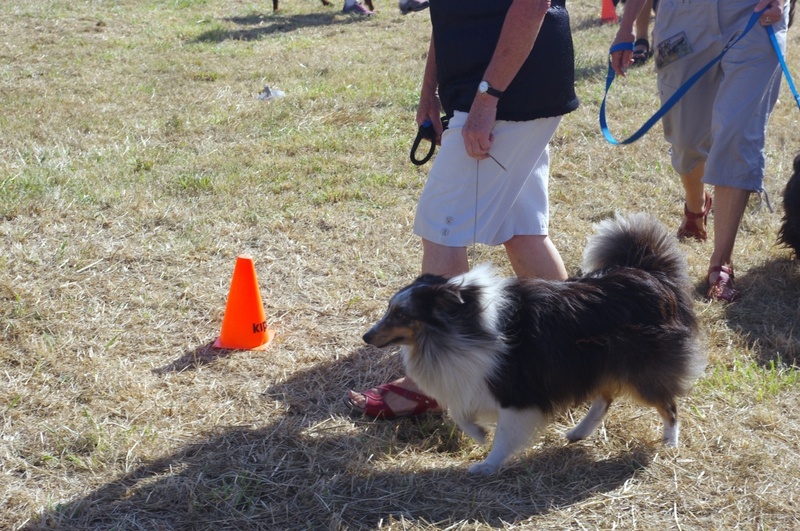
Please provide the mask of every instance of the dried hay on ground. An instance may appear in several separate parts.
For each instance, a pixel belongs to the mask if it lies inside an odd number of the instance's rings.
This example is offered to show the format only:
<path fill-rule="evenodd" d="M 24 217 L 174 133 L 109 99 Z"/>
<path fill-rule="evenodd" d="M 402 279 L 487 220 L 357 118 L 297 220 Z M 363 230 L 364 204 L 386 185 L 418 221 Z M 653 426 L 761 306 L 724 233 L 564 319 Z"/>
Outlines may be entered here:
<path fill-rule="evenodd" d="M 341 400 L 345 389 L 370 387 L 401 374 L 396 354 L 364 347 L 359 336 L 381 313 L 390 294 L 419 271 L 419 244 L 411 233 L 414 205 L 427 171 L 407 163 L 428 30 L 426 12 L 403 17 L 387 2 L 372 19 L 352 18 L 313 2 L 288 2 L 274 15 L 266 3 L 191 1 L 145 3 L 130 0 L 106 4 L 20 1 L 0 12 L 0 91 L 3 95 L 0 148 L 0 441 L 0 527 L 11 529 L 734 529 L 800 528 L 797 387 L 799 272 L 789 253 L 774 246 L 780 214 L 751 204 L 739 238 L 736 267 L 745 300 L 728 308 L 697 301 L 712 363 L 692 396 L 680 403 L 683 425 L 680 450 L 660 447 L 658 415 L 628 403 L 615 404 L 601 434 L 569 446 L 560 435 L 575 422 L 569 414 L 556 420 L 541 441 L 492 478 L 470 478 L 465 469 L 486 451 L 461 434 L 449 419 L 431 418 L 384 423 L 351 418 Z M 607 47 L 616 28 L 599 24 L 595 2 L 571 2 L 582 108 L 565 119 L 553 144 L 553 238 L 573 271 L 593 223 L 618 210 L 647 210 L 672 227 L 682 213 L 682 198 L 658 127 L 630 148 L 611 148 L 596 130 Z M 278 337 L 266 352 L 218 351 L 210 347 L 219 330 L 235 257 L 244 252 L 254 256 L 268 320 Z M 608 107 L 615 135 L 634 130 L 656 106 L 653 75 L 647 66 L 616 82 Z M 770 126 L 767 188 L 774 206 L 790 170 L 800 115 L 786 92 Z M 692 275 L 701 285 L 710 246 L 686 243 Z M 267 82 L 288 96 L 268 104 L 255 98 Z M 505 265 L 499 250 L 479 248 L 475 259 Z M 791 32 L 789 63 L 797 66 L 798 38 Z"/>

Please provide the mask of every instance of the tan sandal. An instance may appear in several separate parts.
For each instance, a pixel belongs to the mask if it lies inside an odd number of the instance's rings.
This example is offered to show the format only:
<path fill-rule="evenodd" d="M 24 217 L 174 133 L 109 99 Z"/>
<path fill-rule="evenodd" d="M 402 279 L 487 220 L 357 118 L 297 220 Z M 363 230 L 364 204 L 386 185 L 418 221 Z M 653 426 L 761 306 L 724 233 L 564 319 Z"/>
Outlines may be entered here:
<path fill-rule="evenodd" d="M 706 241 L 707 237 L 706 226 L 707 218 L 710 212 L 712 204 L 712 196 L 706 191 L 703 196 L 705 197 L 703 210 L 699 213 L 690 212 L 686 204 L 684 204 L 684 218 L 680 227 L 677 233 L 677 237 L 682 240 L 688 238 L 693 238 L 700 241 Z M 697 220 L 702 220 L 702 225 L 698 226 Z"/>

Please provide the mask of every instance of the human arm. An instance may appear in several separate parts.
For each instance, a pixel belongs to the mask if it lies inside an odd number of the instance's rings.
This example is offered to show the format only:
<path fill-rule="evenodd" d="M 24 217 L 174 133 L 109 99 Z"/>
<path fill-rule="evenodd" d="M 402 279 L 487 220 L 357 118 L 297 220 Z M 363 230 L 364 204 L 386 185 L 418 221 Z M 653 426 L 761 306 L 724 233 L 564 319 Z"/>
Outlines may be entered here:
<path fill-rule="evenodd" d="M 441 103 L 439 99 L 437 91 L 438 87 L 435 50 L 433 35 L 431 35 L 428 53 L 423 78 L 419 104 L 417 110 L 416 121 L 419 126 L 429 120 L 433 126 L 437 136 L 436 144 L 440 144 L 440 140 L 443 130 L 443 126 L 441 120 Z"/>
<path fill-rule="evenodd" d="M 531 52 L 550 4 L 550 0 L 513 0 L 507 14 L 494 52 L 483 78 L 498 90 L 503 91 L 508 87 Z M 471 107 L 467 120 L 462 129 L 466 150 L 469 156 L 481 160 L 489 157 L 492 140 L 491 134 L 496 120 L 498 98 L 484 93 L 477 93 Z"/>
<path fill-rule="evenodd" d="M 620 19 L 619 28 L 611 47 L 621 43 L 633 43 L 635 40 L 635 35 L 633 29 L 635 22 L 644 6 L 645 0 L 626 0 L 622 18 Z M 611 65 L 616 74 L 624 76 L 627 69 L 633 62 L 633 49 L 618 51 L 611 53 Z"/>

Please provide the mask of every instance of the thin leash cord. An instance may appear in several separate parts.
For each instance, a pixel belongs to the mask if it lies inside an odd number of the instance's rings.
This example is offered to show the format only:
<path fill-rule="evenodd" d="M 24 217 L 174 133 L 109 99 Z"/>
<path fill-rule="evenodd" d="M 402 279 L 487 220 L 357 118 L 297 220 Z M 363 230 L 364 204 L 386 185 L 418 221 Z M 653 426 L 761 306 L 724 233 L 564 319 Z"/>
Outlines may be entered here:
<path fill-rule="evenodd" d="M 479 171 L 480 161 L 476 159 L 476 168 L 475 191 L 474 217 L 473 222 L 473 241 L 471 255 L 472 253 L 472 265 L 474 268 L 476 261 L 477 233 L 478 203 L 479 191 Z"/>

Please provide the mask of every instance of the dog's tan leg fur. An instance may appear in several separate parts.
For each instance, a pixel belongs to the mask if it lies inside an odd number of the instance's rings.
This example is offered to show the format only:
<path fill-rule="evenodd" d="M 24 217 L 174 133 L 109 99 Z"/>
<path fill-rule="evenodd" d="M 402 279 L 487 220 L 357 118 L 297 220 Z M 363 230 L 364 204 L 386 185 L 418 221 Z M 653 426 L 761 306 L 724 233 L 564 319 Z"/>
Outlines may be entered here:
<path fill-rule="evenodd" d="M 610 396 L 605 396 L 601 394 L 596 397 L 591 406 L 587 414 L 579 423 L 579 424 L 565 434 L 566 438 L 571 442 L 575 442 L 584 439 L 596 431 L 596 430 L 602 422 L 610 406 L 612 399 Z"/>

